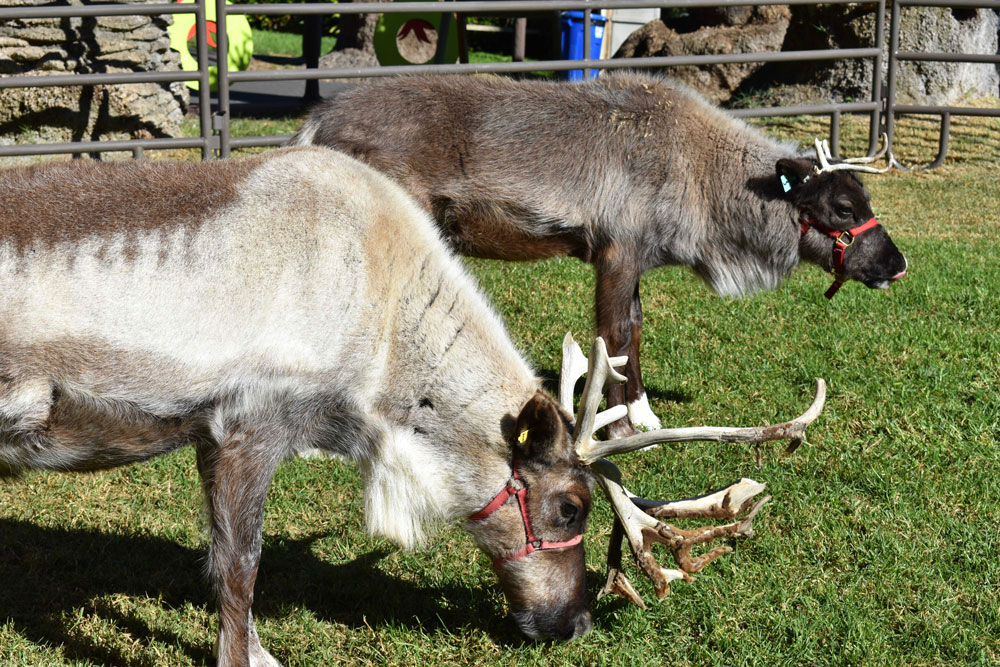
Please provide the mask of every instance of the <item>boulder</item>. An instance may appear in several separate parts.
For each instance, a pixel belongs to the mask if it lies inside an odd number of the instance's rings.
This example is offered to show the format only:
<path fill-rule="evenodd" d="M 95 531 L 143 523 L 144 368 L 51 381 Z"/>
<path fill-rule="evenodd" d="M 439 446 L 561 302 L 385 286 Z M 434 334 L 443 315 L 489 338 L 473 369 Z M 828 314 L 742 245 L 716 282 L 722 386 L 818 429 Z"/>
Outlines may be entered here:
<path fill-rule="evenodd" d="M 319 68 L 350 68 L 373 67 L 380 66 L 373 50 L 354 48 L 346 48 L 339 50 L 335 50 L 319 58 Z M 348 83 L 360 83 L 374 80 L 376 77 L 357 77 L 353 78 L 341 78 L 329 79 L 333 81 Z"/>
<path fill-rule="evenodd" d="M 998 15 L 993 10 L 928 7 L 903 7 L 901 14 L 899 50 L 905 52 L 971 53 L 994 54 L 998 53 Z M 870 99 L 872 86 L 872 59 L 770 64 L 759 73 L 761 81 L 771 80 L 782 85 L 772 91 L 777 101 L 811 102 L 816 103 L 854 99 Z M 901 103 L 935 105 L 955 103 L 966 97 L 997 96 L 1000 85 L 996 67 L 987 64 L 928 62 L 900 62 L 897 76 L 896 100 Z M 874 44 L 876 5 L 843 5 L 797 6 L 792 9 L 792 20 L 784 50 L 869 47 Z M 885 18 L 886 34 L 880 78 L 885 83 L 888 73 L 889 8 Z"/>
<path fill-rule="evenodd" d="M 857 4 L 694 8 L 667 23 L 658 19 L 642 27 L 623 44 L 614 57 L 636 57 L 871 47 L 874 43 L 876 4 Z M 672 68 L 668 71 L 718 103 L 763 105 L 812 104 L 871 99 L 873 59 L 865 59 L 806 61 L 760 64 L 710 65 Z M 992 54 L 998 52 L 998 12 L 989 9 L 922 7 L 904 7 L 901 14 L 899 51 Z M 1000 95 L 1000 65 L 966 63 L 901 62 L 897 77 L 897 102 L 915 104 L 953 104 L 967 97 Z M 890 7 L 886 9 L 881 81 L 887 81 Z"/>
<path fill-rule="evenodd" d="M 677 28 L 669 26 L 662 20 L 651 21 L 631 34 L 615 54 L 614 58 L 655 57 L 706 54 L 726 54 L 780 50 L 789 26 L 790 14 L 788 7 L 783 5 L 755 7 L 710 8 L 694 17 L 689 15 Z M 670 68 L 670 74 L 683 81 L 716 103 L 728 101 L 748 77 L 761 68 L 761 63 L 734 63 Z M 685 25 L 691 25 L 694 29 L 684 32 Z M 711 21 L 710 25 L 696 25 Z"/>

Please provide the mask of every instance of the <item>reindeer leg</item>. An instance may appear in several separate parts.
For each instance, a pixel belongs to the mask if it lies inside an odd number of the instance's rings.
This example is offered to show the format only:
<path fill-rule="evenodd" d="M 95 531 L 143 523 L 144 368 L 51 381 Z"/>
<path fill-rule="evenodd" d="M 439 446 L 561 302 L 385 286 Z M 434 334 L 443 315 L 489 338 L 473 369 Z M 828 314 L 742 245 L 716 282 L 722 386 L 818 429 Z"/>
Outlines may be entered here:
<path fill-rule="evenodd" d="M 273 438 L 265 439 L 268 428 L 254 429 L 238 423 L 227 426 L 227 432 L 220 443 L 202 443 L 197 449 L 198 465 L 202 478 L 211 530 L 208 566 L 219 602 L 220 627 L 217 648 L 219 667 L 280 667 L 279 663 L 260 645 L 251 613 L 254 586 L 261 552 L 263 515 L 268 487 L 281 457 Z"/>
<path fill-rule="evenodd" d="M 628 417 L 634 427 L 646 431 L 661 429 L 661 423 L 659 419 L 650 408 L 642 378 L 639 356 L 642 320 L 642 309 L 639 292 L 639 282 L 637 278 L 631 302 L 630 320 L 631 334 L 628 351 L 621 354 L 628 354 L 628 360 L 623 373 L 628 380 L 624 387 L 626 404 L 628 411 Z"/>
<path fill-rule="evenodd" d="M 634 308 L 638 303 L 638 271 L 636 267 L 627 265 L 624 256 L 628 254 L 615 244 L 601 249 L 596 253 L 593 261 L 596 273 L 596 318 L 598 335 L 604 338 L 610 356 L 630 356 L 624 371 L 627 381 L 626 385 L 613 385 L 607 389 L 607 408 L 626 404 L 626 386 L 630 396 L 636 400 L 645 393 L 639 372 L 638 346 L 641 327 L 641 308 Z M 637 433 L 628 416 L 607 425 L 607 435 L 610 440 Z"/>

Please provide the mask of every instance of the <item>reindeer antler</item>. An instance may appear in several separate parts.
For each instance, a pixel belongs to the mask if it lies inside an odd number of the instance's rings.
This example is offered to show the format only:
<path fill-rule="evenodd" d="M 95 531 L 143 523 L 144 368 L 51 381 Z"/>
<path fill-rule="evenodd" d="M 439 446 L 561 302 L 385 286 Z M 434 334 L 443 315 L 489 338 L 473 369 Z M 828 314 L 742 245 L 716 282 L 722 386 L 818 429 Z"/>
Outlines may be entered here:
<path fill-rule="evenodd" d="M 637 564 L 651 580 L 658 598 L 668 594 L 670 581 L 678 579 L 691 580 L 690 574 L 697 572 L 713 560 L 732 550 L 727 546 L 716 547 L 699 557 L 691 557 L 692 548 L 718 538 L 748 536 L 753 533 L 752 520 L 771 496 L 753 501 L 766 485 L 746 478 L 710 494 L 678 501 L 650 501 L 634 495 L 621 484 L 620 470 L 603 456 L 640 449 L 655 443 L 703 440 L 758 443 L 778 439 L 792 439 L 788 451 L 792 451 L 804 440 L 806 427 L 820 414 L 825 401 L 825 381 L 817 379 L 816 395 L 810 407 L 798 419 L 778 425 L 746 428 L 718 427 L 698 427 L 656 430 L 613 441 L 595 441 L 592 434 L 603 426 L 625 415 L 624 405 L 597 413 L 606 385 L 624 382 L 626 378 L 613 369 L 627 362 L 627 357 L 609 358 L 601 337 L 595 339 L 588 365 L 584 365 L 585 358 L 571 335 L 567 333 L 563 345 L 563 372 L 560 384 L 560 403 L 571 412 L 573 388 L 577 379 L 586 371 L 587 379 L 576 421 L 574 441 L 579 459 L 589 464 L 599 484 L 611 503 L 616 517 L 609 548 L 607 581 L 599 596 L 616 592 L 644 609 L 645 605 L 621 568 L 621 538 L 626 537 Z M 658 519 L 682 517 L 737 519 L 728 524 L 691 530 L 679 529 Z M 666 544 L 680 569 L 663 568 L 657 564 L 651 552 L 652 543 Z"/>
<path fill-rule="evenodd" d="M 626 416 L 627 406 L 620 405 L 601 412 L 597 411 L 608 385 L 624 383 L 627 379 L 614 369 L 627 363 L 627 356 L 609 358 L 603 338 L 596 336 L 588 361 L 571 335 L 567 332 L 563 344 L 564 357 L 563 364 L 563 376 L 560 383 L 560 403 L 572 413 L 572 393 L 577 379 L 585 372 L 587 377 L 576 420 L 573 439 L 575 448 L 582 462 L 590 464 L 593 460 L 583 454 L 595 445 L 592 439 L 594 433 L 609 424 Z"/>
<path fill-rule="evenodd" d="M 840 170 L 850 170 L 871 173 L 887 173 L 892 167 L 891 160 L 885 169 L 879 169 L 862 165 L 870 163 L 882 158 L 888 150 L 888 141 L 887 134 L 883 133 L 880 139 L 883 145 L 882 150 L 870 157 L 847 158 L 836 164 L 831 164 L 832 157 L 827 140 L 815 139 L 815 145 L 820 166 L 815 168 L 816 174 Z"/>

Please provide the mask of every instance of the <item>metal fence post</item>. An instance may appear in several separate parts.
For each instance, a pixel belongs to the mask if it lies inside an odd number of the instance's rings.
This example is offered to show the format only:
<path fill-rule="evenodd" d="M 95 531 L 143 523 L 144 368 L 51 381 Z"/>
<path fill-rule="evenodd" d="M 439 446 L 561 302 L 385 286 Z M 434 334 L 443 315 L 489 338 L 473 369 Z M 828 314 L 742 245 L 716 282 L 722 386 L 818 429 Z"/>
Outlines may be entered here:
<path fill-rule="evenodd" d="M 314 69 L 318 68 L 322 50 L 321 45 L 323 30 L 323 17 L 319 15 L 308 15 L 304 17 L 303 26 L 302 44 L 304 64 L 307 69 Z M 305 80 L 305 90 L 303 98 L 304 102 L 315 102 L 321 99 L 319 91 L 319 81 L 315 79 Z"/>
<path fill-rule="evenodd" d="M 230 109 L 229 86 L 228 56 L 227 15 L 225 0 L 214 0 L 216 4 L 217 36 L 217 70 L 218 74 L 217 109 L 213 118 L 213 128 L 218 133 L 219 139 L 218 155 L 222 158 L 230 157 Z"/>
<path fill-rule="evenodd" d="M 886 130 L 889 161 L 890 165 L 905 169 L 903 165 L 896 160 L 893 148 L 894 136 L 896 82 L 898 65 L 897 55 L 899 39 L 901 4 L 898 0 L 893 0 L 890 24 L 890 41 L 888 53 L 888 64 L 886 110 L 885 108 L 886 120 L 885 126 Z"/>
<path fill-rule="evenodd" d="M 198 95 L 200 134 L 204 142 L 201 148 L 202 160 L 212 159 L 213 155 L 212 143 L 214 135 L 212 127 L 210 80 L 209 73 L 207 32 L 206 3 L 210 0 L 195 0 L 196 33 L 199 89 L 198 87 Z"/>
<path fill-rule="evenodd" d="M 887 111 L 882 105 L 882 74 L 883 58 L 881 49 L 885 39 L 885 28 L 884 24 L 886 7 L 886 0 L 879 0 L 876 8 L 875 41 L 874 45 L 880 49 L 878 54 L 874 57 L 872 76 L 872 94 L 871 101 L 878 105 L 871 113 L 868 156 L 872 156 L 877 152 L 880 135 L 879 131 L 883 124 L 883 115 Z"/>

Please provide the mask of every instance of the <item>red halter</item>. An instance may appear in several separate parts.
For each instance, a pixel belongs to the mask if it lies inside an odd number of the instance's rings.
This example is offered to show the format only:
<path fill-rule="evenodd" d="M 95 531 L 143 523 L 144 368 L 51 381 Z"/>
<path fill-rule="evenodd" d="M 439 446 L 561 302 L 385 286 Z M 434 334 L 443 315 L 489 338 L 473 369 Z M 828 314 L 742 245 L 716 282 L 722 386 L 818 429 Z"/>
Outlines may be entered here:
<path fill-rule="evenodd" d="M 528 555 L 537 551 L 574 546 L 582 542 L 583 535 L 579 534 L 569 540 L 558 542 L 550 542 L 538 540 L 533 532 L 526 502 L 527 489 L 525 481 L 514 462 L 512 466 L 512 476 L 505 487 L 482 509 L 469 517 L 469 521 L 480 521 L 485 519 L 507 502 L 513 496 L 517 501 L 522 519 L 526 537 L 526 545 L 513 554 L 501 557 L 493 557 L 493 562 L 496 566 L 503 562 L 512 561 Z"/>
<path fill-rule="evenodd" d="M 836 230 L 820 223 L 814 218 L 806 217 L 803 210 L 800 216 L 801 236 L 805 236 L 811 226 L 834 240 L 833 251 L 833 271 L 835 278 L 834 282 L 824 295 L 827 299 L 831 299 L 847 279 L 842 274 L 845 250 L 853 243 L 854 238 L 867 231 L 879 225 L 879 223 L 875 217 L 870 218 L 867 222 L 848 230 Z"/>

